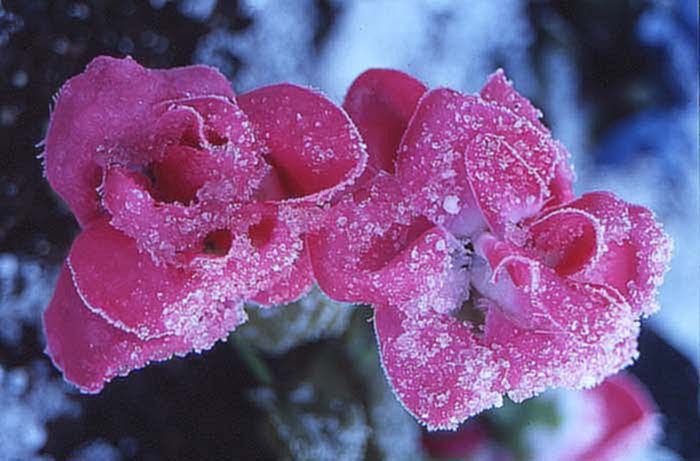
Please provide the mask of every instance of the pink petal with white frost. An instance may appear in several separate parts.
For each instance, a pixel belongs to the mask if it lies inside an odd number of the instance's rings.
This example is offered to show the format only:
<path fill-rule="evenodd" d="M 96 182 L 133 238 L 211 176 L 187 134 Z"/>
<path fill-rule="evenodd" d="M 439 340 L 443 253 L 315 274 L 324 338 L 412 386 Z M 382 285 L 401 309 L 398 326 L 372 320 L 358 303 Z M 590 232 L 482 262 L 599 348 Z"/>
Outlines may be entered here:
<path fill-rule="evenodd" d="M 305 88 L 289 84 L 278 84 L 254 90 L 239 97 L 238 102 L 251 121 L 258 141 L 263 147 L 266 161 L 275 169 L 288 198 L 303 202 L 322 203 L 329 201 L 358 178 L 365 168 L 367 157 L 360 136 L 345 112 L 321 94 Z"/>
<path fill-rule="evenodd" d="M 160 134 L 174 131 L 172 126 L 177 126 L 175 117 L 192 117 L 188 112 L 194 111 L 197 126 L 192 129 L 170 134 L 160 142 L 167 143 L 173 140 L 179 140 L 180 146 L 192 148 L 201 160 L 193 161 L 186 165 L 188 170 L 196 171 L 199 177 L 197 199 L 241 200 L 251 197 L 270 168 L 262 158 L 248 118 L 233 100 L 218 96 L 202 96 L 161 103 L 166 110 L 161 125 L 170 124 L 158 128 L 158 139 L 163 138 Z M 172 177 L 172 182 L 177 183 L 177 177 L 184 169 L 170 148 L 163 151 L 164 156 L 159 158 L 152 166 L 156 175 L 160 169 L 165 171 L 156 180 Z M 195 198 L 193 193 L 189 199 Z"/>
<path fill-rule="evenodd" d="M 490 75 L 480 92 L 480 96 L 486 101 L 493 101 L 509 109 L 514 113 L 530 121 L 536 129 L 544 132 L 548 131 L 546 127 L 540 121 L 543 115 L 541 111 L 533 105 L 529 100 L 518 93 L 507 78 L 503 69 L 499 69 Z"/>
<path fill-rule="evenodd" d="M 112 325 L 96 314 L 89 311 L 85 306 L 74 288 L 68 268 L 63 266 L 53 297 L 43 316 L 45 335 L 47 339 L 46 351 L 57 368 L 63 371 L 65 379 L 75 384 L 84 392 L 97 393 L 103 388 L 104 384 L 117 376 L 125 376 L 131 371 L 142 367 L 152 361 L 166 360 L 175 354 L 184 356 L 192 347 L 178 337 L 168 336 L 145 341 Z"/>
<path fill-rule="evenodd" d="M 517 239 L 515 225 L 523 219 L 537 214 L 543 206 L 547 197 L 546 184 L 543 179 L 507 141 L 495 135 L 489 134 L 477 134 L 468 144 L 466 151 L 466 165 L 467 177 L 477 202 L 492 231 L 499 236 L 506 236 Z"/>
<path fill-rule="evenodd" d="M 98 156 L 108 152 L 112 155 L 134 157 L 138 151 L 146 154 L 159 146 L 152 146 L 149 137 L 157 120 L 154 104 L 164 100 L 212 94 L 232 98 L 234 94 L 227 80 L 215 70 L 201 66 L 164 70 L 147 70 L 130 58 L 122 59 L 99 57 L 91 62 L 83 73 L 69 80 L 60 90 L 52 113 L 45 145 L 45 160 L 46 174 L 52 186 L 68 204 L 83 227 L 102 214 L 96 189 L 101 179 Z"/>
<path fill-rule="evenodd" d="M 375 329 L 382 365 L 395 394 L 406 409 L 431 430 L 440 429 L 454 429 L 467 418 L 493 406 L 501 406 L 503 393 L 493 384 L 500 380 L 504 373 L 504 360 L 499 360 L 494 352 L 479 344 L 469 325 L 447 315 L 438 314 L 429 307 L 417 308 L 410 304 L 399 308 L 387 304 L 375 306 Z"/>
<path fill-rule="evenodd" d="M 493 272 L 489 282 L 474 280 L 480 292 L 499 304 L 505 315 L 522 328 L 537 332 L 553 334 L 568 338 L 570 342 L 585 345 L 594 345 L 607 349 L 611 348 L 634 330 L 636 317 L 630 307 L 618 293 L 604 285 L 596 285 L 577 282 L 560 276 L 554 270 L 527 256 L 524 251 L 506 242 L 501 242 L 490 236 L 484 236 L 476 242 L 477 253 L 484 256 L 489 263 Z"/>
<path fill-rule="evenodd" d="M 317 281 L 321 289 L 334 299 L 350 302 L 384 302 L 389 299 L 398 302 L 416 297 L 427 292 L 442 290 L 448 276 L 453 270 L 451 252 L 453 243 L 445 231 L 435 227 L 428 221 L 413 214 L 403 200 L 399 187 L 394 178 L 380 172 L 375 178 L 353 193 L 349 194 L 327 213 L 324 226 L 320 230 L 310 233 L 307 238 L 311 261 Z"/>
<path fill-rule="evenodd" d="M 421 96 L 427 91 L 427 87 L 419 81 L 403 72 L 387 69 L 370 69 L 356 78 L 345 96 L 343 107 L 356 125 L 364 141 L 367 145 L 368 165 L 363 177 L 369 179 L 380 170 L 393 174 L 395 168 L 394 161 L 401 138 Z"/>
<path fill-rule="evenodd" d="M 295 289 L 304 290 L 300 285 L 305 285 L 304 263 L 298 260 L 306 257 L 303 236 L 294 223 L 290 223 L 282 206 L 271 203 L 258 203 L 249 203 L 236 212 L 231 214 L 233 223 L 239 227 L 235 230 L 223 229 L 210 235 L 217 237 L 208 243 L 208 254 L 196 253 L 184 255 L 189 268 L 201 276 L 202 283 L 210 290 L 218 290 L 221 296 L 231 299 L 252 299 L 260 293 L 275 289 L 275 285 L 289 283 L 287 294 L 291 296 Z"/>
<path fill-rule="evenodd" d="M 604 249 L 603 234 L 604 230 L 599 221 L 591 214 L 575 208 L 562 208 L 551 212 L 536 220 L 529 228 L 529 235 L 527 247 L 532 249 L 547 266 L 554 268 L 559 275 L 567 276 L 578 272 L 588 265 L 595 263 L 600 256 Z"/>
<path fill-rule="evenodd" d="M 639 325 L 635 323 L 625 336 L 620 336 L 614 345 L 605 347 L 594 343 L 589 345 L 573 340 L 571 336 L 557 332 L 534 331 L 521 328 L 506 317 L 500 307 L 491 301 L 485 300 L 484 307 L 488 310 L 483 338 L 480 343 L 494 352 L 494 360 L 505 363 L 505 371 L 501 379 L 495 382 L 495 387 L 517 402 L 534 396 L 550 388 L 564 387 L 571 388 L 586 388 L 594 386 L 610 375 L 631 364 L 638 355 L 636 339 L 639 331 Z"/>
<path fill-rule="evenodd" d="M 464 148 L 455 137 L 461 137 L 465 128 L 460 120 L 455 120 L 459 115 L 454 113 L 463 98 L 459 93 L 445 89 L 428 91 L 421 99 L 414 115 L 409 123 L 401 143 L 396 159 L 396 175 L 402 187 L 411 198 L 411 207 L 428 217 L 434 223 L 448 227 L 455 216 L 465 212 L 475 216 L 471 221 L 478 221 L 483 218 L 476 207 L 464 205 L 474 202 L 466 177 L 464 165 Z"/>
<path fill-rule="evenodd" d="M 77 291 L 87 307 L 119 329 L 129 332 L 144 340 L 174 334 L 181 337 L 196 349 L 206 348 L 245 320 L 245 315 L 240 306 L 241 298 L 237 297 L 226 288 L 224 274 L 214 272 L 207 274 L 164 265 L 156 266 L 147 254 L 138 252 L 134 241 L 103 222 L 97 222 L 76 237 L 67 262 Z M 219 276 L 218 285 L 211 280 Z"/>
<path fill-rule="evenodd" d="M 435 311 L 429 302 L 411 302 L 396 306 L 385 304 L 375 305 L 375 330 L 385 373 L 398 399 L 418 420 L 430 429 L 453 429 L 467 418 L 502 403 L 502 397 L 507 394 L 514 401 L 521 401 L 554 387 L 591 387 L 609 375 L 630 364 L 637 355 L 636 342 L 638 324 L 608 347 L 598 344 L 584 344 L 561 332 L 547 332 L 520 328 L 505 316 L 501 307 L 486 298 L 478 303 L 486 312 L 485 329 L 479 330 L 470 323 Z"/>
<path fill-rule="evenodd" d="M 518 93 L 507 79 L 503 70 L 499 69 L 489 77 L 479 95 L 486 101 L 492 101 L 511 110 L 516 114 L 528 120 L 537 129 L 549 136 L 550 132 L 541 122 L 542 112 L 532 105 L 530 101 Z M 573 190 L 574 173 L 569 163 L 569 153 L 561 143 L 555 141 L 556 148 L 559 154 L 553 179 L 549 186 L 552 196 L 548 202 L 549 207 L 568 202 L 575 198 Z"/>
<path fill-rule="evenodd" d="M 285 270 L 285 274 L 270 288 L 256 295 L 251 301 L 264 306 L 270 306 L 289 303 L 297 300 L 308 293 L 312 288 L 314 281 L 311 265 L 308 253 L 305 249 L 300 255 L 292 266 Z"/>
<path fill-rule="evenodd" d="M 579 453 L 569 453 L 566 459 L 580 461 L 617 460 L 621 461 L 628 458 L 633 450 L 639 450 L 651 443 L 661 430 L 656 412 L 656 406 L 648 392 L 632 375 L 621 373 L 607 379 L 598 386 L 590 390 L 584 391 L 583 398 L 595 411 L 595 418 L 590 421 L 581 421 L 581 424 L 594 424 L 598 426 L 600 434 L 594 442 Z"/>
<path fill-rule="evenodd" d="M 534 128 L 531 123 L 502 106 L 486 102 L 475 96 L 465 96 L 447 89 L 438 89 L 426 93 L 421 100 L 404 136 L 397 158 L 397 175 L 404 190 L 413 197 L 412 206 L 433 221 L 450 229 L 456 217 L 478 225 L 481 213 L 491 228 L 501 236 L 512 229 L 519 220 L 537 213 L 549 197 L 548 185 L 553 176 L 558 154 L 551 138 Z M 465 220 L 461 215 L 467 212 L 471 217 Z M 471 206 L 476 201 L 478 207 Z"/>
<path fill-rule="evenodd" d="M 201 247 L 203 241 L 210 232 L 232 227 L 232 214 L 240 208 L 240 204 L 222 201 L 203 201 L 186 205 L 179 202 L 163 203 L 156 200 L 152 197 L 160 192 L 154 191 L 149 179 L 144 175 L 118 167 L 112 167 L 106 170 L 102 190 L 104 207 L 112 215 L 110 224 L 117 229 L 135 240 L 139 249 L 148 252 L 155 261 L 173 263 L 178 253 L 189 250 L 194 252 Z M 188 178 L 182 178 L 183 191 L 186 187 Z"/>
<path fill-rule="evenodd" d="M 662 283 L 664 274 L 668 270 L 672 249 L 672 241 L 655 219 L 651 211 L 643 207 L 628 204 L 610 193 L 597 192 L 585 195 L 566 206 L 583 210 L 599 219 L 604 230 L 603 235 L 605 246 L 601 256 L 595 263 L 573 276 L 578 280 L 602 284 L 615 288 L 623 295 L 636 314 L 641 313 L 649 315 L 658 309 L 658 303 L 656 299 L 658 288 Z"/>

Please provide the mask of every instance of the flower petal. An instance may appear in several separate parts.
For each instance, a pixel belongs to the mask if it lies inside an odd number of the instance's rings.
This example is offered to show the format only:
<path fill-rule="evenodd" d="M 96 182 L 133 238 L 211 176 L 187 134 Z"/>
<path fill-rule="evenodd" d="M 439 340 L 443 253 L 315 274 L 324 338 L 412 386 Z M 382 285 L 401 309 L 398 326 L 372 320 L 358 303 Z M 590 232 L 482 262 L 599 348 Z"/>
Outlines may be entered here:
<path fill-rule="evenodd" d="M 117 376 L 124 376 L 131 371 L 142 367 L 152 361 L 166 360 L 175 354 L 182 355 L 190 351 L 191 346 L 178 337 L 168 336 L 145 341 L 114 326 L 101 317 L 86 308 L 74 287 L 68 267 L 64 265 L 61 271 L 53 297 L 44 314 L 44 329 L 47 340 L 46 351 L 57 368 L 63 371 L 65 379 L 75 384 L 84 392 L 97 393 L 103 388 L 104 384 Z"/>
<path fill-rule="evenodd" d="M 383 368 L 396 395 L 407 410 L 430 429 L 454 429 L 467 418 L 493 406 L 500 406 L 502 402 L 501 392 L 494 389 L 494 381 L 503 374 L 503 364 L 491 350 L 480 345 L 468 325 L 450 316 L 439 314 L 429 308 L 425 309 L 413 308 L 409 305 L 398 308 L 387 304 L 375 306 L 375 330 Z"/>
<path fill-rule="evenodd" d="M 102 189 L 104 206 L 111 214 L 111 225 L 135 240 L 139 249 L 148 252 L 155 261 L 173 263 L 178 253 L 188 250 L 196 250 L 209 233 L 218 229 L 229 229 L 233 220 L 231 215 L 240 208 L 239 204 L 222 201 L 203 201 L 186 205 L 179 202 L 165 203 L 159 202 L 153 198 L 149 181 L 145 176 L 119 167 L 111 167 L 106 170 Z"/>
<path fill-rule="evenodd" d="M 464 144 L 461 138 L 465 129 L 461 120 L 455 120 L 455 111 L 458 105 L 476 103 L 473 97 L 465 97 L 454 91 L 446 89 L 428 91 L 421 99 L 403 137 L 396 160 L 396 175 L 403 190 L 411 197 L 410 206 L 419 213 L 424 215 L 434 223 L 452 229 L 451 223 L 459 217 L 468 224 L 462 233 L 471 233 L 471 227 L 483 227 L 483 218 L 475 203 L 467 181 L 464 163 Z M 472 135 L 470 130 L 465 136 Z"/>
<path fill-rule="evenodd" d="M 393 174 L 396 154 L 401 138 L 421 96 L 427 91 L 427 87 L 419 81 L 402 72 L 389 69 L 370 69 L 357 77 L 350 87 L 343 103 L 343 107 L 356 125 L 360 134 L 367 145 L 368 167 L 363 177 L 369 179 L 380 170 Z"/>
<path fill-rule="evenodd" d="M 639 325 L 635 323 L 625 336 L 621 336 L 616 344 L 610 347 L 594 344 L 587 345 L 579 341 L 574 341 L 571 336 L 555 332 L 537 331 L 520 328 L 504 314 L 502 309 L 486 299 L 483 306 L 488 310 L 482 343 L 494 352 L 495 356 L 492 360 L 507 362 L 506 370 L 498 385 L 511 399 L 518 402 L 539 394 L 549 388 L 563 387 L 572 388 L 592 387 L 613 373 L 631 364 L 638 355 L 636 338 L 639 330 Z"/>
<path fill-rule="evenodd" d="M 288 197 L 307 202 L 326 202 L 336 196 L 338 192 L 354 182 L 364 170 L 367 158 L 359 134 L 345 112 L 319 93 L 292 84 L 278 84 L 254 90 L 239 97 L 238 102 L 251 121 L 258 141 L 264 145 L 265 159 L 276 171 Z"/>
<path fill-rule="evenodd" d="M 284 304 L 296 301 L 310 291 L 313 285 L 314 281 L 311 265 L 308 253 L 305 249 L 296 260 L 294 264 L 288 267 L 285 271 L 284 275 L 270 288 L 257 294 L 251 301 L 264 306 L 270 306 Z"/>
<path fill-rule="evenodd" d="M 537 130 L 529 121 L 518 116 L 503 106 L 486 102 L 476 96 L 465 96 L 447 89 L 429 91 L 421 100 L 404 136 L 397 160 L 397 175 L 406 192 L 414 197 L 413 206 L 437 224 L 442 224 L 452 231 L 455 226 L 453 220 L 470 223 L 475 229 L 457 229 L 463 233 L 474 233 L 481 225 L 480 214 L 498 236 L 511 233 L 515 224 L 522 219 L 534 215 L 545 205 L 550 193 L 548 188 L 559 155 L 550 137 Z"/>
<path fill-rule="evenodd" d="M 548 137 L 551 133 L 541 122 L 542 112 L 532 105 L 530 101 L 518 93 L 506 77 L 502 69 L 498 69 L 495 73 L 490 76 L 479 94 L 485 101 L 493 101 L 509 109 L 514 113 L 528 120 L 533 126 Z M 575 198 L 573 191 L 574 172 L 568 162 L 569 153 L 561 143 L 555 141 L 556 150 L 559 154 L 555 169 L 554 176 L 549 186 L 552 196 L 548 202 L 549 207 L 568 202 Z"/>
<path fill-rule="evenodd" d="M 247 319 L 240 305 L 241 300 L 229 291 L 225 284 L 226 274 L 212 269 L 210 273 L 161 265 L 155 265 L 148 254 L 139 253 L 133 240 L 103 222 L 97 222 L 76 237 L 67 262 L 77 290 L 85 305 L 93 312 L 101 316 L 111 324 L 144 340 L 174 334 L 182 337 L 196 349 L 205 349 Z"/>
<path fill-rule="evenodd" d="M 543 262 L 548 266 L 554 268 L 559 275 L 566 276 L 573 274 L 596 261 L 603 251 L 603 228 L 598 220 L 591 214 L 577 208 L 559 208 L 536 220 L 529 228 L 528 247 L 532 248 Z"/>
<path fill-rule="evenodd" d="M 158 117 L 153 104 L 166 100 L 188 96 L 214 94 L 232 98 L 233 92 L 227 80 L 215 70 L 201 66 L 164 70 L 147 70 L 130 58 L 122 59 L 99 57 L 91 62 L 83 73 L 69 80 L 59 92 L 49 126 L 45 148 L 45 160 L 46 174 L 52 186 L 68 204 L 83 227 L 102 214 L 96 189 L 101 179 L 100 168 L 106 154 L 131 157 L 144 154 L 155 148 L 149 139 Z"/>
<path fill-rule="evenodd" d="M 521 328 L 543 333 L 550 333 L 568 337 L 572 342 L 610 349 L 635 328 L 636 315 L 632 313 L 631 308 L 619 294 L 606 286 L 581 283 L 560 276 L 552 269 L 526 255 L 524 251 L 506 242 L 500 242 L 489 236 L 483 236 L 476 244 L 477 252 L 485 257 L 493 271 L 490 281 L 485 282 L 474 279 L 480 292 L 497 302 L 506 315 Z"/>
<path fill-rule="evenodd" d="M 411 299 L 427 291 L 440 289 L 452 268 L 450 253 L 452 244 L 446 233 L 423 218 L 413 215 L 403 202 L 401 192 L 394 178 L 380 172 L 373 180 L 346 197 L 329 211 L 325 219 L 325 225 L 320 230 L 310 233 L 307 239 L 314 273 L 321 289 L 334 299 L 349 302 L 384 302 L 388 299 Z"/>
<path fill-rule="evenodd" d="M 658 310 L 657 294 L 658 288 L 662 283 L 664 274 L 668 269 L 673 246 L 672 241 L 655 220 L 652 212 L 646 208 L 628 204 L 610 193 L 597 192 L 585 195 L 566 206 L 582 210 L 596 217 L 603 228 L 604 251 L 597 260 L 583 271 L 573 276 L 578 280 L 601 284 L 612 287 L 621 293 L 632 307 L 634 312 L 648 315 Z"/>

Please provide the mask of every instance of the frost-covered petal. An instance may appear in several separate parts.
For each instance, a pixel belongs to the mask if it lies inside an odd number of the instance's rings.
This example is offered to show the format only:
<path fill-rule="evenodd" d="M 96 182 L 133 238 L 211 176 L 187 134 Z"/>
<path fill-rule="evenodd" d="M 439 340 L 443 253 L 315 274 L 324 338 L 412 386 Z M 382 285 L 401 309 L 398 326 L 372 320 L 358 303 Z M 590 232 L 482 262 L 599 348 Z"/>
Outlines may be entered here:
<path fill-rule="evenodd" d="M 549 213 L 535 221 L 529 228 L 528 246 L 532 249 L 547 266 L 554 268 L 559 275 L 566 276 L 576 273 L 586 266 L 595 262 L 603 251 L 603 229 L 599 221 L 591 214 L 575 208 L 562 208 Z"/>
<path fill-rule="evenodd" d="M 467 176 L 476 201 L 491 229 L 499 236 L 512 235 L 515 225 L 524 218 L 536 215 L 544 205 L 547 196 L 546 183 L 536 170 L 532 168 L 512 144 L 496 134 L 487 133 L 476 135 L 467 145 L 465 157 Z"/>
<path fill-rule="evenodd" d="M 450 254 L 452 243 L 445 231 L 434 227 L 429 221 L 413 214 L 405 203 L 399 187 L 393 177 L 380 172 L 374 179 L 343 199 L 326 214 L 324 226 L 320 230 L 310 233 L 307 239 L 314 273 L 321 289 L 334 299 L 349 302 L 382 302 L 388 299 L 410 299 L 428 291 L 441 289 L 452 269 Z"/>
<path fill-rule="evenodd" d="M 505 107 L 483 101 L 479 96 L 465 96 L 446 88 L 427 92 L 421 100 L 403 138 L 397 159 L 397 175 L 404 190 L 414 198 L 412 206 L 438 224 L 443 224 L 449 229 L 455 227 L 453 221 L 467 222 L 478 227 L 481 215 L 499 236 L 510 230 L 519 220 L 537 213 L 549 197 L 548 183 L 553 176 L 558 154 L 551 138 L 536 129 L 528 120 L 518 116 Z"/>
<path fill-rule="evenodd" d="M 254 132 L 263 149 L 266 161 L 273 166 L 288 197 L 310 202 L 327 202 L 358 178 L 365 168 L 367 156 L 357 131 L 345 112 L 321 94 L 305 88 L 289 84 L 278 84 L 254 90 L 239 96 L 238 102 L 253 124 Z"/>
<path fill-rule="evenodd" d="M 421 96 L 427 91 L 427 87 L 416 79 L 402 72 L 389 69 L 370 69 L 357 77 L 350 87 L 343 103 L 343 107 L 356 125 L 364 141 L 367 145 L 368 165 L 364 177 L 371 178 L 379 169 L 393 174 L 395 157 L 401 138 Z"/>
<path fill-rule="evenodd" d="M 479 210 L 473 205 L 474 201 L 466 177 L 464 162 L 464 146 L 459 142 L 464 129 L 459 115 L 454 112 L 462 102 L 462 95 L 446 88 L 427 92 L 421 99 L 403 137 L 396 159 L 396 175 L 402 187 L 411 197 L 411 206 L 437 224 L 448 226 L 455 216 L 468 212 L 471 218 L 467 220 L 477 222 L 482 218 Z"/>
<path fill-rule="evenodd" d="M 264 306 L 269 306 L 289 303 L 297 300 L 308 293 L 312 288 L 314 281 L 312 269 L 308 253 L 305 248 L 300 254 L 293 265 L 289 266 L 285 271 L 284 275 L 278 280 L 268 289 L 256 295 L 251 301 Z"/>
<path fill-rule="evenodd" d="M 655 219 L 653 213 L 644 207 L 628 204 L 610 193 L 597 192 L 584 195 L 579 199 L 566 206 L 582 210 L 596 217 L 603 227 L 604 248 L 600 257 L 583 271 L 574 275 L 577 280 L 588 281 L 609 286 L 620 292 L 632 307 L 635 313 L 651 314 L 658 309 L 657 295 L 658 287 L 662 284 L 664 274 L 668 269 L 673 245 L 672 241 Z"/>
<path fill-rule="evenodd" d="M 240 299 L 224 291 L 225 274 L 214 271 L 207 273 L 164 265 L 155 265 L 149 255 L 138 251 L 135 241 L 116 230 L 104 222 L 97 222 L 77 236 L 69 255 L 68 262 L 76 289 L 87 307 L 116 327 L 134 334 L 142 339 L 150 339 L 175 334 L 182 337 L 196 349 L 207 348 L 246 319 L 240 305 Z"/>
<path fill-rule="evenodd" d="M 495 102 L 509 109 L 516 114 L 526 119 L 537 129 L 548 136 L 551 132 L 541 123 L 542 112 L 531 104 L 529 100 L 518 93 L 507 78 L 503 70 L 499 69 L 487 79 L 486 83 L 480 92 L 480 96 L 485 100 Z M 573 191 L 574 174 L 569 162 L 569 153 L 561 143 L 554 141 L 555 147 L 559 154 L 552 180 L 549 184 L 551 196 L 547 203 L 552 206 L 568 202 L 575 198 Z"/>
<path fill-rule="evenodd" d="M 61 271 L 53 297 L 44 314 L 44 329 L 47 341 L 46 351 L 57 368 L 63 371 L 65 379 L 75 384 L 84 392 L 95 393 L 100 391 L 105 383 L 118 376 L 123 376 L 134 370 L 142 367 L 152 361 L 166 360 L 175 354 L 182 355 L 191 350 L 191 346 L 178 337 L 168 336 L 145 341 L 108 323 L 105 319 L 87 309 L 76 291 L 68 267 L 64 266 Z"/>
<path fill-rule="evenodd" d="M 488 310 L 482 344 L 494 352 L 494 360 L 506 362 L 504 375 L 497 382 L 497 388 L 508 394 L 511 399 L 518 402 L 539 394 L 550 388 L 564 387 L 571 388 L 587 388 L 596 385 L 608 376 L 629 365 L 638 355 L 636 338 L 639 332 L 639 325 L 635 322 L 625 336 L 620 336 L 617 342 L 611 346 L 594 344 L 587 345 L 579 341 L 572 341 L 571 337 L 560 332 L 532 330 L 521 328 L 508 318 L 500 307 L 491 301 L 484 300 L 484 308 Z"/>
<path fill-rule="evenodd" d="M 375 306 L 375 330 L 383 368 L 396 395 L 407 410 L 430 429 L 455 429 L 457 425 L 469 417 L 502 402 L 501 391 L 494 389 L 494 381 L 503 374 L 503 364 L 491 350 L 479 344 L 469 325 L 447 315 L 438 314 L 428 306 L 422 308 L 410 303 L 399 308 L 387 304 Z"/>
<path fill-rule="evenodd" d="M 232 214 L 241 208 L 239 203 L 220 201 L 203 201 L 190 204 L 184 204 L 177 201 L 170 203 L 159 202 L 152 196 L 158 193 L 145 175 L 118 167 L 112 167 L 106 170 L 102 189 L 104 206 L 111 214 L 110 224 L 114 227 L 135 240 L 139 249 L 148 252 L 155 261 L 172 263 L 179 252 L 198 249 L 208 234 L 219 229 L 230 228 L 233 221 Z"/>
<path fill-rule="evenodd" d="M 498 241 L 486 234 L 476 242 L 477 252 L 485 257 L 493 272 L 488 281 L 474 279 L 480 292 L 498 303 L 500 309 L 518 326 L 528 330 L 559 335 L 571 342 L 610 349 L 635 328 L 636 317 L 627 303 L 616 291 L 605 286 L 577 282 L 561 276 L 553 269 L 530 257 L 522 250 L 509 243 Z"/>
<path fill-rule="evenodd" d="M 497 71 L 490 75 L 480 92 L 480 96 L 486 101 L 493 101 L 509 109 L 516 114 L 528 120 L 540 131 L 547 131 L 546 127 L 540 121 L 543 115 L 541 111 L 532 104 L 529 100 L 518 93 L 508 79 L 502 69 L 498 69 Z"/>
<path fill-rule="evenodd" d="M 122 59 L 99 57 L 91 62 L 83 73 L 69 80 L 59 92 L 51 118 L 45 145 L 45 158 L 46 174 L 52 186 L 68 204 L 82 227 L 102 214 L 96 189 L 101 180 L 100 167 L 106 155 L 132 157 L 147 153 L 155 147 L 150 145 L 151 127 L 156 125 L 158 113 L 154 105 L 165 100 L 212 94 L 232 98 L 234 94 L 227 80 L 215 70 L 201 66 L 164 70 L 150 70 L 142 67 L 130 58 Z"/>
<path fill-rule="evenodd" d="M 239 108 L 235 101 L 221 96 L 210 95 L 188 98 L 161 104 L 166 112 L 159 122 L 156 139 L 165 144 L 171 144 L 173 140 L 179 140 L 176 148 L 165 149 L 157 160 L 149 166 L 155 178 L 157 188 L 165 195 L 169 195 L 184 203 L 195 198 L 200 200 L 217 198 L 221 200 L 227 199 L 242 200 L 251 197 L 270 168 L 263 159 L 246 114 Z M 176 186 L 183 174 L 191 175 L 195 180 L 189 188 L 192 192 L 184 201 L 177 197 L 178 191 L 169 186 Z M 193 111 L 196 126 L 176 132 L 177 128 L 174 117 L 192 116 Z"/>

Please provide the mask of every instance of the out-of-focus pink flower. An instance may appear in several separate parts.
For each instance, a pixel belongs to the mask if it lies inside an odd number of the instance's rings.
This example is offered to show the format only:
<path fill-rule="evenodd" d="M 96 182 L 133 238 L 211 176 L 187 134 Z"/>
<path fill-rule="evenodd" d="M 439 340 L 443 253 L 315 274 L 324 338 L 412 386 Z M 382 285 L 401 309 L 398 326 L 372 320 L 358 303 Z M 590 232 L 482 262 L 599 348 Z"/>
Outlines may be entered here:
<path fill-rule="evenodd" d="M 626 203 L 610 193 L 595 192 L 575 199 L 567 151 L 539 121 L 540 112 L 511 87 L 501 70 L 491 76 L 479 95 L 466 95 L 444 88 L 429 91 L 412 77 L 397 71 L 370 70 L 355 80 L 343 104 L 368 143 L 369 162 L 377 171 L 373 177 L 363 176 L 363 185 L 344 197 L 325 217 L 325 225 L 308 238 L 313 270 L 321 288 L 336 300 L 373 303 L 375 329 L 385 372 L 399 400 L 417 419 L 432 429 L 453 428 L 470 416 L 501 403 L 504 394 L 518 402 L 552 387 L 590 387 L 632 362 L 637 354 L 638 319 L 658 309 L 655 299 L 670 257 L 671 242 L 648 209 Z"/>
<path fill-rule="evenodd" d="M 596 387 L 584 391 L 562 393 L 557 401 L 563 405 L 567 399 L 572 401 L 567 410 L 559 409 L 562 419 L 558 428 L 545 430 L 534 437 L 529 437 L 531 459 L 542 461 L 622 461 L 649 448 L 660 432 L 659 421 L 654 402 L 646 389 L 633 376 L 622 373 L 608 378 Z M 479 421 L 468 421 L 455 432 L 426 432 L 423 437 L 423 446 L 432 458 L 458 460 L 507 461 L 515 458 L 490 431 L 489 426 Z M 536 427 L 529 427 L 529 432 L 537 431 Z"/>
<path fill-rule="evenodd" d="M 622 461 L 650 446 L 661 433 L 660 423 L 655 404 L 647 389 L 630 374 L 621 373 L 608 378 L 600 385 L 592 389 L 586 390 L 581 393 L 580 411 L 571 426 L 578 429 L 571 433 L 569 443 L 560 444 L 564 449 L 559 458 L 560 461 Z M 590 432 L 585 445 L 577 443 L 581 427 Z"/>
<path fill-rule="evenodd" d="M 87 392 L 98 392 L 107 381 L 152 361 L 208 348 L 245 320 L 244 300 L 267 305 L 292 301 L 307 292 L 313 281 L 304 235 L 318 225 L 321 209 L 362 174 L 367 157 L 357 132 L 345 112 L 319 93 L 289 84 L 272 85 L 235 97 L 228 81 L 212 68 L 197 66 L 164 70 L 147 70 L 131 59 L 96 58 L 84 72 L 66 82 L 57 97 L 45 144 L 46 178 L 78 218 L 82 231 L 74 242 L 44 320 L 48 352 L 65 377 Z"/>

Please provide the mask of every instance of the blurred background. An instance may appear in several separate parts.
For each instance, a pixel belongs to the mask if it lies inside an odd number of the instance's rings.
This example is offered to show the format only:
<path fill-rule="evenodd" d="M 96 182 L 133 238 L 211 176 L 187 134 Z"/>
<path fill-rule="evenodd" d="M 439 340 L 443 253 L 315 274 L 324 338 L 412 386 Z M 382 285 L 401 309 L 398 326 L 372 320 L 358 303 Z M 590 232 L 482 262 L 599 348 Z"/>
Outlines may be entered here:
<path fill-rule="evenodd" d="M 252 321 L 229 339 L 205 353 L 150 366 L 112 383 L 98 396 L 82 396 L 63 381 L 44 354 L 40 316 L 51 295 L 59 266 L 78 230 L 74 218 L 44 180 L 37 145 L 45 134 L 52 94 L 97 55 L 132 56 L 147 67 L 170 67 L 198 63 L 214 66 L 230 78 L 237 93 L 284 80 L 316 87 L 339 103 L 352 80 L 367 67 L 391 67 L 407 71 L 433 86 L 449 86 L 464 92 L 477 92 L 489 74 L 502 66 L 517 88 L 544 111 L 546 123 L 571 151 L 578 178 L 577 193 L 605 188 L 653 209 L 675 241 L 674 258 L 660 296 L 662 310 L 644 323 L 640 344 L 641 359 L 629 370 L 648 388 L 660 412 L 663 433 L 635 456 L 652 461 L 700 460 L 700 420 L 698 416 L 698 376 L 700 312 L 698 185 L 698 11 L 693 0 L 582 0 L 577 2 L 533 0 L 417 0 L 413 1 L 269 0 L 116 0 L 72 1 L 0 0 L 0 461 L 46 459 L 81 461 L 279 459 L 378 460 L 430 459 L 426 436 L 390 394 L 379 369 L 367 309 L 333 303 L 316 294 L 284 310 L 250 311 Z M 522 405 L 493 410 L 467 423 L 491 430 L 513 459 L 547 459 L 546 442 L 532 434 L 534 425 L 555 432 L 574 393 L 559 391 Z"/>

